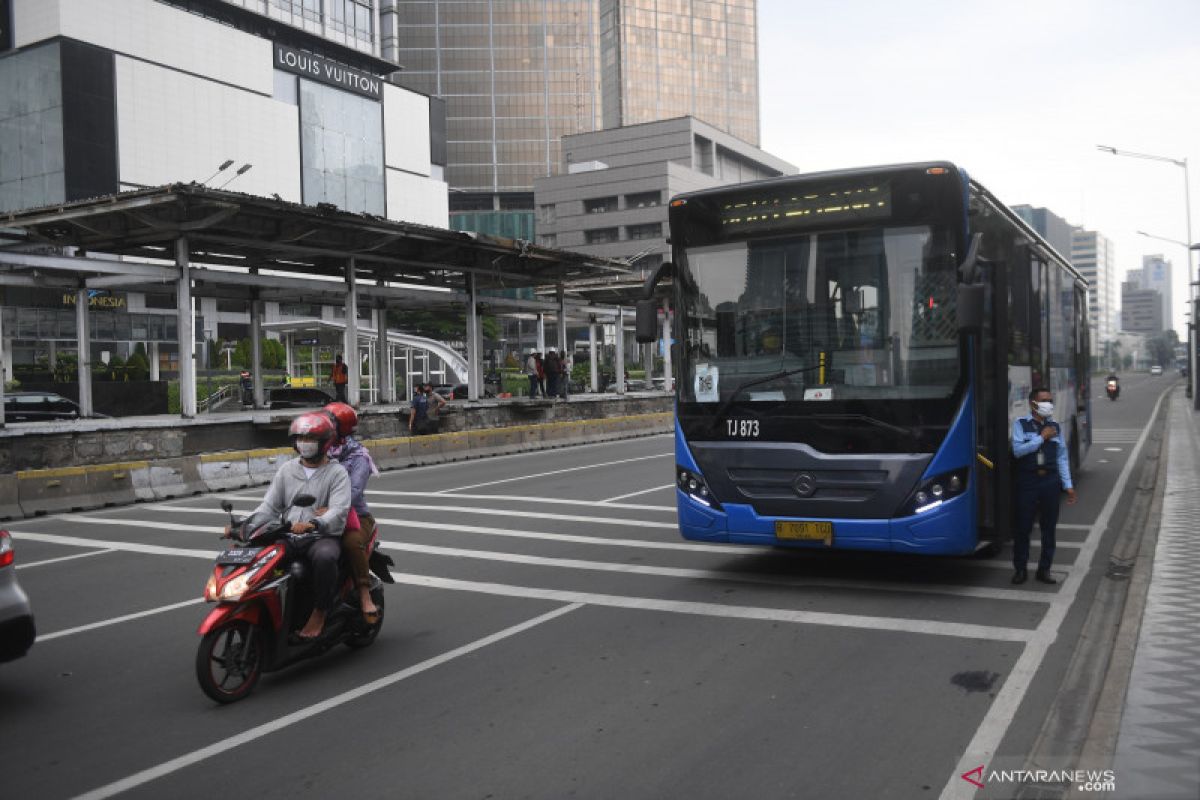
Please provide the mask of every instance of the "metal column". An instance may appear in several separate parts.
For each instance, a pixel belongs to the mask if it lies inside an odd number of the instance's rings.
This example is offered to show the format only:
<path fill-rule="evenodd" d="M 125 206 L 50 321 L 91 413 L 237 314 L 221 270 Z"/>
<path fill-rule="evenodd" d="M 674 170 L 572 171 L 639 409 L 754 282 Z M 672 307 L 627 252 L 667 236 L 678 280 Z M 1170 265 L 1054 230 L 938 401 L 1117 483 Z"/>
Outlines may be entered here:
<path fill-rule="evenodd" d="M 624 307 L 619 306 L 617 310 L 615 326 L 615 370 L 618 395 L 625 395 L 626 387 L 624 378 L 625 374 L 624 327 Z"/>
<path fill-rule="evenodd" d="M 361 362 L 358 349 L 358 303 L 355 279 L 355 259 L 350 257 L 346 269 L 347 296 L 345 305 L 346 317 L 346 324 L 343 350 L 344 358 L 348 373 L 347 402 L 357 408 L 360 404 Z"/>
<path fill-rule="evenodd" d="M 186 238 L 182 237 L 176 240 L 176 264 L 179 269 L 179 277 L 177 283 L 177 301 L 179 357 L 180 395 L 181 416 L 192 419 L 197 413 L 196 384 L 196 368 L 194 348 L 194 328 L 193 305 L 190 281 L 190 255 Z"/>
<path fill-rule="evenodd" d="M 262 302 L 258 296 L 258 291 L 254 290 L 251 295 L 250 308 L 251 342 L 251 373 L 253 400 L 254 408 L 259 409 L 265 407 L 265 393 L 263 383 L 261 349 Z"/>
<path fill-rule="evenodd" d="M 596 339 L 596 323 L 589 323 L 588 329 L 589 335 L 589 352 L 590 388 L 593 393 L 600 391 L 599 386 Z"/>
<path fill-rule="evenodd" d="M 148 343 L 149 373 L 149 377 L 151 381 L 160 381 L 159 349 L 159 341 L 151 341 Z M 53 363 L 53 358 L 50 362 Z"/>
<path fill-rule="evenodd" d="M 387 310 L 385 304 L 379 303 L 375 309 L 375 325 L 377 332 L 376 349 L 372 373 L 376 376 L 377 402 L 381 404 L 388 404 L 395 401 L 395 389 L 394 368 L 390 356 L 390 347 L 388 341 L 387 318 Z"/>
<path fill-rule="evenodd" d="M 557 348 L 561 357 L 566 352 L 568 343 L 567 338 L 567 323 L 564 286 L 561 283 L 556 286 L 556 297 L 558 306 L 557 311 Z"/>
<path fill-rule="evenodd" d="M 5 356 L 3 332 L 3 308 L 0 306 L 0 429 L 5 428 L 5 415 L 4 410 L 5 400 L 4 396 L 5 392 L 5 382 L 8 378 L 8 374 L 7 361 Z M 53 369 L 54 360 L 51 360 L 51 369 Z"/>
<path fill-rule="evenodd" d="M 89 308 L 88 289 L 81 287 L 76 292 L 77 351 L 78 355 L 77 371 L 79 387 L 79 403 L 81 415 L 85 417 L 93 417 L 92 382 L 90 352 Z"/>
<path fill-rule="evenodd" d="M 468 386 L 468 400 L 475 401 L 479 399 L 482 380 L 481 357 L 481 334 L 478 313 L 478 303 L 477 276 L 473 272 L 466 275 L 468 302 L 466 319 L 467 329 Z"/>
<path fill-rule="evenodd" d="M 545 342 L 545 337 L 544 314 L 539 311 L 536 318 L 537 322 L 536 331 L 536 350 L 544 355 L 546 351 Z"/>

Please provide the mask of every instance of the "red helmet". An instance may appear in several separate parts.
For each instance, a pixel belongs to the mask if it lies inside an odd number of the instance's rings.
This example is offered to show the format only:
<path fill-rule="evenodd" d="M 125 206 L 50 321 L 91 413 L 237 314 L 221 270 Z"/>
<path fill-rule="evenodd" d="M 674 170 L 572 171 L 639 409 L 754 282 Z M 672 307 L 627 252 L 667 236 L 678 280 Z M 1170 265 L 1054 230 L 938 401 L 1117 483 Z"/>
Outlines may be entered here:
<path fill-rule="evenodd" d="M 297 438 L 302 436 L 318 438 L 319 446 L 318 455 L 324 455 L 335 438 L 335 426 L 327 414 L 319 412 L 309 412 L 296 417 L 291 423 L 288 434 L 294 448 Z"/>
<path fill-rule="evenodd" d="M 333 417 L 338 438 L 344 438 L 354 432 L 358 422 L 358 416 L 354 408 L 347 404 L 340 402 L 333 402 L 326 405 L 322 410 Z"/>

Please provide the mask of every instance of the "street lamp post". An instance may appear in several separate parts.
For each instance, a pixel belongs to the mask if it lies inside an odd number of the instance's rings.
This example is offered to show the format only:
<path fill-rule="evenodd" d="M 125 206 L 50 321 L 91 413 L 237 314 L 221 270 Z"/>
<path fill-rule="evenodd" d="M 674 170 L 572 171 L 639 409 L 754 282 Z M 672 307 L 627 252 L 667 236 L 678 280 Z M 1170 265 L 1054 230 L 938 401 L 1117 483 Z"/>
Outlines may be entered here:
<path fill-rule="evenodd" d="M 1186 235 L 1188 246 L 1188 273 L 1189 288 L 1193 287 L 1192 278 L 1195 273 L 1192 262 L 1193 239 L 1191 225 L 1190 196 L 1190 184 L 1187 159 L 1176 159 L 1168 157 L 1122 150 L 1109 146 L 1097 145 L 1098 149 L 1116 156 L 1123 156 L 1171 163 L 1182 168 L 1184 177 L 1186 225 Z M 1195 409 L 1200 410 L 1200 379 L 1197 375 L 1197 341 L 1200 337 L 1191 337 L 1193 342 L 1189 349 L 1189 384 L 1192 388 L 1192 396 Z M 1190 294 L 1193 310 L 1193 320 L 1200 319 L 1200 300 L 1193 289 Z"/>

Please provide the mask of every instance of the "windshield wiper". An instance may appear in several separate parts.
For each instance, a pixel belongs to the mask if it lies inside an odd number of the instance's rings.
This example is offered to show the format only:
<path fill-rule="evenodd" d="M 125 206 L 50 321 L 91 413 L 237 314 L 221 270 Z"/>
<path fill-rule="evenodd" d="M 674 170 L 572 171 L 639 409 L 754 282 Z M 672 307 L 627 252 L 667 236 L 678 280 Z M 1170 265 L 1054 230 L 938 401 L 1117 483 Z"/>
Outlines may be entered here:
<path fill-rule="evenodd" d="M 713 412 L 712 422 L 713 428 L 728 409 L 735 401 L 739 394 L 749 388 L 793 375 L 820 369 L 820 365 L 816 365 L 788 370 L 784 370 L 762 378 L 753 379 L 738 385 L 725 401 Z"/>
<path fill-rule="evenodd" d="M 813 414 L 810 418 L 817 419 L 842 420 L 851 420 L 862 421 L 908 437 L 914 441 L 919 440 L 919 435 L 910 428 L 901 427 L 867 415 L 846 413 L 848 414 Z"/>

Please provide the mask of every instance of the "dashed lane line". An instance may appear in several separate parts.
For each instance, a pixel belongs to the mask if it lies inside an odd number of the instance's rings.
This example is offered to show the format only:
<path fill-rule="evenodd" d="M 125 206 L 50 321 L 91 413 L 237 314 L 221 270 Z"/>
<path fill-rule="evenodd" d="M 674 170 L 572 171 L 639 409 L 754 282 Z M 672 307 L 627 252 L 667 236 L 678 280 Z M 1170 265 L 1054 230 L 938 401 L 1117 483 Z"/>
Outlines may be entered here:
<path fill-rule="evenodd" d="M 206 602 L 203 597 L 193 599 L 95 622 L 47 634 L 38 635 L 35 643 L 41 643 L 71 635 L 89 631 L 166 612 Z"/>
<path fill-rule="evenodd" d="M 599 502 L 606 504 L 611 504 L 617 501 L 644 494 L 674 488 L 675 484 L 673 483 L 629 493 L 606 499 Z"/>
<path fill-rule="evenodd" d="M 509 495 L 471 494 L 455 492 L 452 498 L 489 500 L 496 501 L 535 502 L 542 504 L 595 506 L 598 501 L 557 498 L 533 497 L 526 495 Z M 369 489 L 366 494 L 369 501 L 376 496 L 443 498 L 447 496 L 431 492 L 418 492 Z M 618 509 L 677 512 L 677 505 L 661 505 L 619 503 L 608 500 L 603 502 L 608 507 Z"/>
<path fill-rule="evenodd" d="M 239 748 L 249 743 L 388 687 L 463 656 L 467 655 L 551 621 L 580 608 L 580 604 L 569 604 L 556 609 L 393 673 L 294 712 L 251 728 L 239 734 L 223 738 L 213 744 L 178 757 L 79 795 L 75 800 L 102 800 L 131 790 L 211 758 Z"/>
<path fill-rule="evenodd" d="M 53 558 L 27 563 L 19 563 L 15 565 L 17 570 L 25 570 L 36 567 L 67 561 L 79 559 L 115 552 L 113 549 L 108 548 Z"/>

